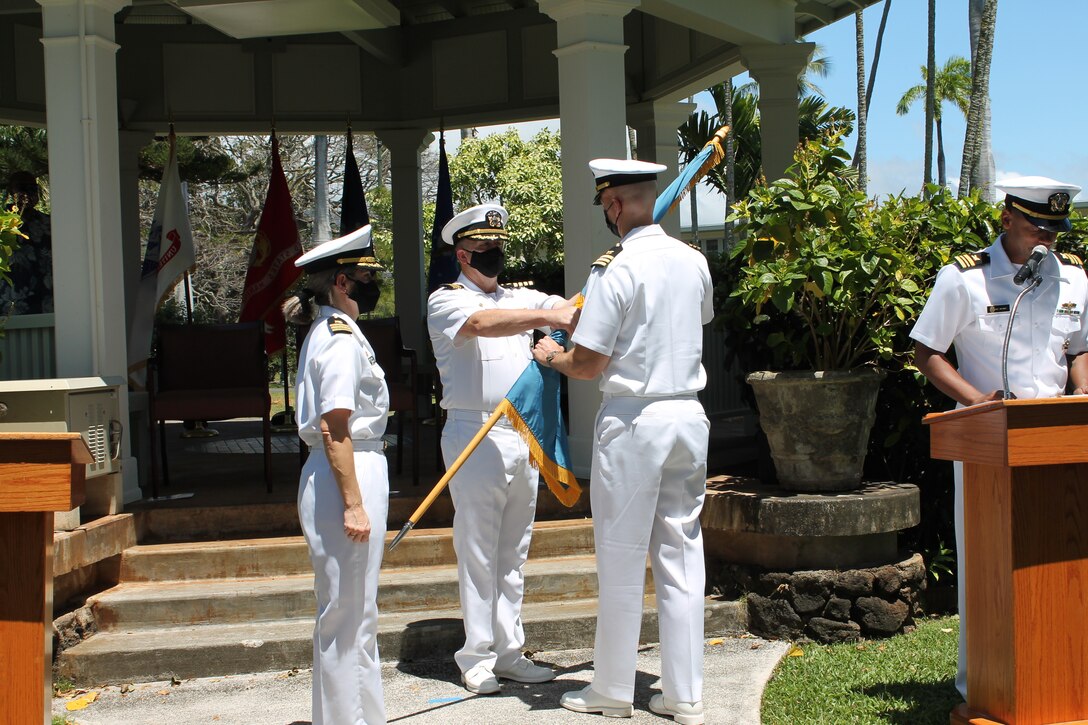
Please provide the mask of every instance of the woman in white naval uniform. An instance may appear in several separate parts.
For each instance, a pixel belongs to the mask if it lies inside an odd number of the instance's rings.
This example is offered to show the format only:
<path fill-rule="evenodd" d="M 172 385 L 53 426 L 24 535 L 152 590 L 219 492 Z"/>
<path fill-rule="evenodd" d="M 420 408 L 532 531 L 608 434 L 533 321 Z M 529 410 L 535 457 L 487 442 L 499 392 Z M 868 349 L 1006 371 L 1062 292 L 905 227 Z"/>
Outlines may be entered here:
<path fill-rule="evenodd" d="M 713 316 L 711 279 L 705 257 L 652 223 L 656 175 L 666 167 L 637 161 L 601 159 L 590 162 L 608 227 L 622 242 L 595 261 L 570 352 L 564 352 L 548 337 L 534 347 L 534 359 L 574 378 L 589 379 L 601 375 L 602 404 L 596 421 L 590 489 L 599 584 L 599 600 L 592 685 L 563 695 L 560 704 L 571 711 L 631 718 L 647 559 L 651 561 L 658 612 L 662 664 L 661 693 L 650 698 L 649 709 L 685 725 L 704 723 L 702 699 L 705 571 L 699 516 L 705 493 L 709 422 L 696 395 L 707 384 L 701 361 L 703 327 Z"/>
<path fill-rule="evenodd" d="M 354 321 L 360 313 L 372 311 L 380 293 L 377 277 L 382 267 L 372 255 L 369 224 L 361 229 L 317 247 L 295 261 L 308 272 L 304 291 L 284 304 L 285 318 L 297 324 L 312 323 L 300 352 L 297 388 L 299 435 L 312 449 L 301 474 L 298 497 L 299 517 L 314 568 L 317 609 L 314 642 L 312 722 L 316 725 L 382 725 L 386 722 L 377 645 L 377 585 L 384 544 L 388 503 L 388 470 L 382 443 L 388 411 L 388 393 L 382 369 L 376 364 L 374 352 Z"/>
<path fill-rule="evenodd" d="M 450 482 L 455 510 L 453 532 L 466 643 L 454 656 L 467 690 L 481 695 L 500 691 L 499 678 L 528 683 L 541 683 L 555 678 L 554 670 L 533 663 L 522 654 L 525 638 L 521 617 L 524 583 L 523 569 L 530 544 L 538 487 L 538 472 L 531 466 L 527 444 L 505 419 L 496 424 Z M 547 326 L 567 328 L 576 311 L 563 298 L 528 289 L 505 288 L 498 285 L 507 214 L 501 206 L 488 204 L 465 209 L 443 226 L 442 239 L 453 248 L 462 269 L 458 282 L 439 287 L 428 300 L 428 328 L 444 390 L 441 405 L 448 415 L 442 434 L 442 452 L 448 466 L 463 450 L 531 361 L 532 329 Z"/>
<path fill-rule="evenodd" d="M 1007 194 L 1001 220 L 1004 233 L 983 253 L 961 255 L 939 272 L 928 301 L 910 335 L 916 342 L 916 360 L 919 370 L 940 390 L 957 401 L 958 408 L 1001 398 L 1003 393 L 1002 352 L 1012 304 L 1024 287 L 1013 282 L 1016 273 L 1038 243 L 1050 249 L 1059 232 L 1070 230 L 1069 203 L 1081 188 L 1043 177 L 1018 177 L 996 186 Z M 1048 254 L 1038 268 L 1043 282 L 1023 298 L 1014 321 L 1008 352 L 1008 385 L 1016 398 L 1030 399 L 1059 396 L 1065 392 L 1068 377 L 1079 395 L 1088 392 L 1088 341 L 1088 280 L 1078 260 L 1067 255 Z M 957 688 L 966 700 L 967 688 L 963 484 L 963 463 L 954 463 L 954 508 L 960 624 Z M 946 353 L 954 346 L 958 365 L 954 368 Z M 1071 369 L 1067 363 L 1067 356 L 1077 356 Z"/>

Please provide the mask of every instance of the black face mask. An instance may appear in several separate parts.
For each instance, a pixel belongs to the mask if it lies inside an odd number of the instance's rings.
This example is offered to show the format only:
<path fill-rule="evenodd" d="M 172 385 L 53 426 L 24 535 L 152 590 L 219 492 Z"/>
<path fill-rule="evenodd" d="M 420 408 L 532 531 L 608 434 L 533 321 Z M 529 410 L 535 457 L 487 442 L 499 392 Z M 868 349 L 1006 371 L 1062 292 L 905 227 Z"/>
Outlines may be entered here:
<path fill-rule="evenodd" d="M 369 313 L 375 309 L 381 294 L 381 284 L 376 280 L 372 280 L 364 283 L 357 280 L 353 280 L 353 286 L 348 295 L 349 298 L 356 302 L 360 314 Z"/>
<path fill-rule="evenodd" d="M 491 278 L 496 278 L 504 268 L 504 254 L 502 248 L 496 247 L 486 251 L 478 252 L 475 251 L 471 252 L 471 258 L 469 264 L 486 277 Z"/>
<path fill-rule="evenodd" d="M 618 238 L 621 237 L 617 224 L 618 220 L 618 215 L 615 222 L 609 221 L 607 211 L 611 208 L 610 204 L 603 212 L 604 219 L 606 226 L 611 233 Z"/>

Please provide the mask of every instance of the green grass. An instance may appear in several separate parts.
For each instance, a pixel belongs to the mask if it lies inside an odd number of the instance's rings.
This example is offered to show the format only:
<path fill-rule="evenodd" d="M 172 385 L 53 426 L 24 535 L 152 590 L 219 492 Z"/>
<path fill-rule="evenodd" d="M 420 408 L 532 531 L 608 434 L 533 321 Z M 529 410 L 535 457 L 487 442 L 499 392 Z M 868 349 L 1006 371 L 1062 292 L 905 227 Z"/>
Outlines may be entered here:
<path fill-rule="evenodd" d="M 785 657 L 764 692 L 762 718 L 764 725 L 840 725 L 845 724 L 946 725 L 951 709 L 961 700 L 954 686 L 959 619 L 955 617 L 921 620 L 914 632 L 887 639 L 825 646 L 812 644 L 800 646 L 804 655 Z"/>

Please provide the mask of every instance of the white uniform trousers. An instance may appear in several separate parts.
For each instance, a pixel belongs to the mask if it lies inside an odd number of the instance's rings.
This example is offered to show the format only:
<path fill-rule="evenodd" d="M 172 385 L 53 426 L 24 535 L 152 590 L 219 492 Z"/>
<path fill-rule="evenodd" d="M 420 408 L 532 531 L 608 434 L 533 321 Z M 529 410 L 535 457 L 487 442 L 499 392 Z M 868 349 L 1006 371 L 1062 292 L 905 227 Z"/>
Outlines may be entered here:
<path fill-rule="evenodd" d="M 954 511 L 957 583 L 957 593 L 959 620 L 959 629 L 956 688 L 966 701 L 967 695 L 966 618 L 966 597 L 964 513 L 964 479 L 963 462 L 954 460 Z"/>
<path fill-rule="evenodd" d="M 368 542 L 356 543 L 348 539 L 344 531 L 344 502 L 322 447 L 314 448 L 303 469 L 298 496 L 298 512 L 314 570 L 317 605 L 313 659 L 313 725 L 384 725 L 386 721 L 377 639 L 377 588 L 387 523 L 388 501 L 388 465 L 379 441 L 359 441 L 355 443 L 354 463 L 364 507 L 371 524 L 371 534 Z"/>
<path fill-rule="evenodd" d="M 481 663 L 492 669 L 510 667 L 520 658 L 525 639 L 521 616 L 524 587 L 523 567 L 527 558 L 536 506 L 539 474 L 530 464 L 527 445 L 504 419 L 494 427 L 449 483 L 455 509 L 453 539 L 458 565 L 460 600 L 466 638 L 464 645 L 454 656 L 462 673 Z M 447 467 L 457 458 L 490 415 L 486 413 L 450 410 L 442 434 L 442 450 Z"/>
<path fill-rule="evenodd" d="M 705 588 L 704 554 L 699 517 L 705 494 L 709 422 L 696 396 L 669 398 L 612 397 L 604 400 L 597 419 L 590 487 L 599 585 L 599 599 L 592 688 L 601 695 L 626 702 L 633 701 L 637 654 L 643 605 L 646 557 L 649 552 L 656 593 L 662 665 L 662 688 L 665 698 L 685 703 L 702 700 Z"/>

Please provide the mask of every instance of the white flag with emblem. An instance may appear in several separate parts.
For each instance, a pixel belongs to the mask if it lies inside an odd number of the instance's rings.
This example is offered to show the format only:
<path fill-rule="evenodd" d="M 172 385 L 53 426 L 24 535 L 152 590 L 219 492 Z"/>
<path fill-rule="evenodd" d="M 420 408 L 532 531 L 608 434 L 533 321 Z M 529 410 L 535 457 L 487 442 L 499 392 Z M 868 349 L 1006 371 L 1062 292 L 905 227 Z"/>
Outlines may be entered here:
<path fill-rule="evenodd" d="M 178 169 L 174 134 L 171 132 L 169 157 L 163 176 L 158 199 L 143 261 L 136 303 L 132 308 L 132 319 L 128 339 L 129 383 L 134 389 L 143 390 L 146 379 L 146 368 L 151 346 L 155 314 L 161 302 L 185 272 L 195 265 L 195 255 L 185 196 Z"/>

